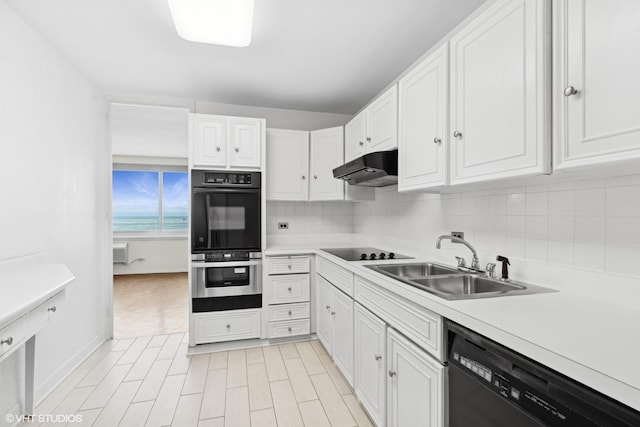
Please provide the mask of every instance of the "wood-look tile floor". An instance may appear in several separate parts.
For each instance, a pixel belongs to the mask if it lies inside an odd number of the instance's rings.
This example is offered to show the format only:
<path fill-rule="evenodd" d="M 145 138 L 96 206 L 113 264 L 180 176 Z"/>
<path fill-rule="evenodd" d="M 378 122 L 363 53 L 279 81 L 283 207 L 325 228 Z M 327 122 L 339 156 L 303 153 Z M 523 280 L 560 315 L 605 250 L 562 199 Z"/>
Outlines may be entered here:
<path fill-rule="evenodd" d="M 187 356 L 187 336 L 183 333 L 111 340 L 105 343 L 90 356 L 36 408 L 36 414 L 82 415 L 82 421 L 66 424 L 70 426 L 133 426 L 182 426 L 186 427 L 241 426 L 261 427 L 266 426 L 294 427 L 309 426 L 368 426 L 372 425 L 347 383 L 317 340 L 255 348 Z"/>
<path fill-rule="evenodd" d="M 114 275 L 113 294 L 114 326 L 114 338 L 120 338 L 159 335 L 177 333 L 183 333 L 188 331 L 188 284 L 187 273 L 167 273 L 160 274 Z"/>

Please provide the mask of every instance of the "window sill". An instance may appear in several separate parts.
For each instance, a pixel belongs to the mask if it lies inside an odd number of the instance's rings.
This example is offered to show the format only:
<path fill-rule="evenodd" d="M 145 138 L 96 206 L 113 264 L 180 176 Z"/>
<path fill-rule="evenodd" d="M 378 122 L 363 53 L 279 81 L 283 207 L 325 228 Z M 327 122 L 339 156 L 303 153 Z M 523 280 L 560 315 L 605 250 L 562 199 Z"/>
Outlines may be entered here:
<path fill-rule="evenodd" d="M 114 231 L 113 236 L 113 241 L 132 240 L 186 240 L 188 236 L 186 233 L 131 233 L 121 232 L 115 233 Z"/>

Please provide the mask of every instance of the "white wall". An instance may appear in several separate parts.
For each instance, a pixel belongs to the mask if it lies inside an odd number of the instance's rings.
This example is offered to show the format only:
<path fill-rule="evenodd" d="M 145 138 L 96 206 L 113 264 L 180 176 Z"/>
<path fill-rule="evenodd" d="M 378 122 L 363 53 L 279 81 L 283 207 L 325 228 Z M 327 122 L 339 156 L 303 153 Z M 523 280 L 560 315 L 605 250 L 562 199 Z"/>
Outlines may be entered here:
<path fill-rule="evenodd" d="M 189 250 L 186 237 L 180 238 L 158 238 L 154 239 L 150 238 L 146 239 L 142 238 L 131 239 L 114 237 L 113 242 L 129 242 L 129 258 L 132 262 L 129 264 L 113 264 L 113 271 L 114 275 L 133 274 L 165 273 L 184 272 L 188 271 Z"/>
<path fill-rule="evenodd" d="M 345 125 L 351 118 L 351 115 L 316 112 L 271 108 L 206 102 L 196 102 L 195 107 L 195 112 L 206 114 L 215 114 L 235 116 L 265 118 L 267 123 L 268 128 L 288 129 L 297 130 L 305 130 L 309 131 Z"/>
<path fill-rule="evenodd" d="M 106 319 L 105 313 L 106 283 L 110 269 L 105 263 L 108 247 L 108 210 L 105 195 L 109 192 L 110 180 L 107 172 L 110 159 L 106 143 L 106 113 L 104 99 L 87 80 L 72 67 L 46 42 L 20 19 L 4 2 L 0 2 L 0 180 L 0 199 L 2 203 L 0 214 L 0 259 L 7 259 L 35 252 L 42 252 L 47 261 L 65 263 L 77 278 L 68 286 L 65 311 L 38 335 L 36 349 L 36 400 L 46 393 L 104 338 Z M 15 410 L 23 398 L 24 354 L 22 349 L 0 364 L 0 415 Z M 0 425 L 6 421 L 1 417 Z"/>
<path fill-rule="evenodd" d="M 534 280 L 539 283 L 594 295 L 599 298 L 607 298 L 637 308 L 640 304 L 633 295 L 640 295 L 640 271 L 636 268 L 640 253 L 640 175 L 549 183 L 542 177 L 536 185 L 447 194 L 397 193 L 395 186 L 377 189 L 376 201 L 354 204 L 353 231 L 385 239 L 394 239 L 439 260 L 455 264 L 454 255 L 464 256 L 469 262 L 471 253 L 465 247 L 444 242 L 441 250 L 434 250 L 437 236 L 463 230 L 466 239 L 478 250 L 482 267 L 488 262 L 494 262 L 497 254 L 509 256 L 514 279 Z M 630 285 L 617 296 L 614 286 Z M 594 283 L 604 279 L 607 292 L 602 292 L 603 283 Z"/>

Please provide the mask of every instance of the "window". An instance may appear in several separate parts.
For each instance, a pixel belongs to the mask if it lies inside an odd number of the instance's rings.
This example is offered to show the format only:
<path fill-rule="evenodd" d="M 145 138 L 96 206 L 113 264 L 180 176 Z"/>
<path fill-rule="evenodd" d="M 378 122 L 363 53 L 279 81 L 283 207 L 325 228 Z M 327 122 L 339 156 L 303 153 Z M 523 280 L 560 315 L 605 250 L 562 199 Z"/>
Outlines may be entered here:
<path fill-rule="evenodd" d="M 129 169 L 123 168 L 114 169 L 112 173 L 112 202 L 113 220 L 112 227 L 114 233 L 186 233 L 188 225 L 188 172 L 159 169 L 139 170 L 143 168 L 134 167 Z"/>

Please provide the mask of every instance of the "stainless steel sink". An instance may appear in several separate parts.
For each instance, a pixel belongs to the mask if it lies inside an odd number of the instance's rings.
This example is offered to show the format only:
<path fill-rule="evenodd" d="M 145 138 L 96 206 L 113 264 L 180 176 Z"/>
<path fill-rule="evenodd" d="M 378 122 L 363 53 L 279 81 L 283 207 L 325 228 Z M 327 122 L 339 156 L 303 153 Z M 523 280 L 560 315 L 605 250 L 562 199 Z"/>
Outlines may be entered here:
<path fill-rule="evenodd" d="M 534 285 L 511 281 L 503 281 L 475 274 L 465 274 L 454 268 L 432 263 L 409 263 L 403 264 L 370 265 L 365 267 L 400 281 L 448 300 L 470 299 L 551 292 L 555 292 L 555 290 Z"/>
<path fill-rule="evenodd" d="M 455 268 L 451 268 L 431 263 L 415 263 L 411 264 L 393 264 L 373 266 L 369 268 L 387 275 L 404 278 L 421 277 L 458 273 L 458 272 Z"/>

